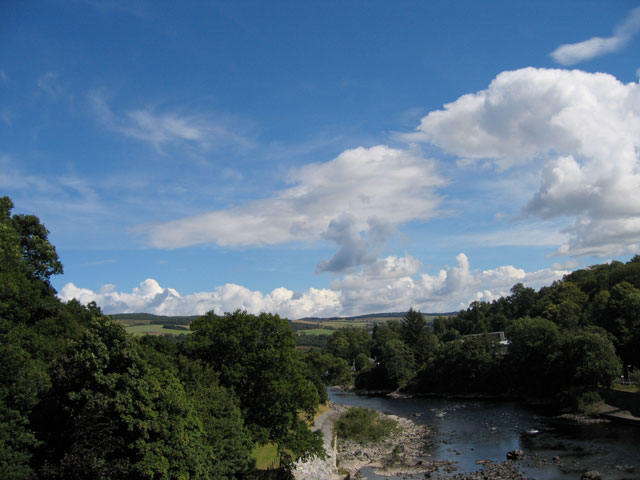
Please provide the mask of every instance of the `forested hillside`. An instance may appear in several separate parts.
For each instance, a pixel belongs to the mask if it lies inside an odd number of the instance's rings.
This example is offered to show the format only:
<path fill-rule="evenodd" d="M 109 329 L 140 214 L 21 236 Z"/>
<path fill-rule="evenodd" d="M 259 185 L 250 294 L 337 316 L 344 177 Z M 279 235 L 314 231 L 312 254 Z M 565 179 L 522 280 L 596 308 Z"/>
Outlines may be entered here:
<path fill-rule="evenodd" d="M 0 479 L 207 479 L 256 478 L 252 449 L 266 443 L 275 445 L 284 473 L 295 459 L 323 454 L 320 437 L 310 431 L 304 419 L 312 416 L 317 406 L 322 385 L 312 380 L 301 354 L 295 350 L 295 339 L 287 321 L 271 314 L 252 315 L 238 311 L 220 316 L 210 313 L 192 323 L 193 334 L 179 343 L 163 337 L 133 337 L 94 304 L 84 306 L 75 301 L 64 303 L 58 300 L 49 280 L 64 269 L 48 239 L 48 232 L 36 216 L 12 214 L 13 203 L 5 196 L 0 201 Z"/>
<path fill-rule="evenodd" d="M 615 262 L 590 267 L 573 272 L 560 281 L 536 291 L 518 284 L 513 287 L 510 295 L 491 302 L 475 302 L 456 315 L 435 318 L 430 329 L 421 313 L 412 310 L 401 320 L 376 326 L 371 335 L 362 329 L 346 329 L 335 332 L 327 343 L 326 352 L 352 363 L 356 369 L 356 386 L 368 389 L 404 389 L 411 392 L 427 393 L 512 395 L 536 401 L 540 400 L 574 408 L 584 408 L 600 399 L 599 394 L 623 373 L 634 372 L 640 362 L 640 257 L 636 256 L 627 263 Z M 504 331 L 508 340 L 501 343 L 496 337 L 484 334 L 496 331 Z"/>

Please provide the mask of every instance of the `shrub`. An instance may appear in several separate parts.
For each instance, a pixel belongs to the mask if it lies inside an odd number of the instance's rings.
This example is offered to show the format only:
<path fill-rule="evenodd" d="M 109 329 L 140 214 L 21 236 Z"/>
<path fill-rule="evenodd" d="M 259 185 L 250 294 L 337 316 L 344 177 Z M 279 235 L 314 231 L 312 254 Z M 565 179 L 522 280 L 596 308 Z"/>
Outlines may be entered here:
<path fill-rule="evenodd" d="M 359 443 L 379 442 L 383 438 L 388 435 L 396 428 L 397 422 L 391 419 L 382 417 L 379 413 L 371 409 L 360 407 L 355 407 L 342 414 L 336 423 L 337 432 L 339 437 L 355 441 Z"/>

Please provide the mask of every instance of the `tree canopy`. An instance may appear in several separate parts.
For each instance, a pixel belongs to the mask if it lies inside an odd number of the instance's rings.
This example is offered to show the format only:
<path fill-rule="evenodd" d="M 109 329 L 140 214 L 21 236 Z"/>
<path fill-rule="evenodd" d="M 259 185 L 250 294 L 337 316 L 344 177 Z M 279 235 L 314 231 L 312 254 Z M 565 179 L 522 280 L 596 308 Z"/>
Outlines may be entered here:
<path fill-rule="evenodd" d="M 97 304 L 81 305 L 78 301 L 60 302 L 49 278 L 64 271 L 45 228 L 36 216 L 12 214 L 13 204 L 8 197 L 1 197 L 0 210 L 0 479 L 183 479 L 194 478 L 216 480 L 241 478 L 253 469 L 252 450 L 257 443 L 275 442 L 285 464 L 299 458 L 324 454 L 319 436 L 312 434 L 298 412 L 312 416 L 318 403 L 318 390 L 311 379 L 287 321 L 269 313 L 255 316 L 240 311 L 220 317 L 211 313 L 194 322 L 194 335 L 183 345 L 160 338 L 136 338 L 127 334 L 122 326 L 101 312 Z"/>

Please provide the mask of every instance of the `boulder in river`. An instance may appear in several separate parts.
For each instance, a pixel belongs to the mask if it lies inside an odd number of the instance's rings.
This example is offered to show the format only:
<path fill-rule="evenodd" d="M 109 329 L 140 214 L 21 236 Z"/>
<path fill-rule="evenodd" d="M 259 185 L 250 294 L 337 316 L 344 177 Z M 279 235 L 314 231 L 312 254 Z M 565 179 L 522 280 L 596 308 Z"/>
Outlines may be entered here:
<path fill-rule="evenodd" d="M 507 452 L 506 456 L 507 460 L 518 460 L 523 458 L 525 453 L 521 450 L 513 450 L 508 452 Z"/>

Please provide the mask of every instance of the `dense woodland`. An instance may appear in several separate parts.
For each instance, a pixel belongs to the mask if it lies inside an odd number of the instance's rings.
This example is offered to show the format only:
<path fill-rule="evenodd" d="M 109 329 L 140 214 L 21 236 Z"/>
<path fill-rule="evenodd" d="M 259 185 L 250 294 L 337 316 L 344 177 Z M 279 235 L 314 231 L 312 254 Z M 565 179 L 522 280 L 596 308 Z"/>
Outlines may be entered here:
<path fill-rule="evenodd" d="M 251 454 L 256 445 L 275 444 L 284 472 L 294 459 L 324 454 L 320 436 L 311 432 L 305 419 L 312 416 L 319 402 L 318 388 L 312 381 L 302 355 L 295 347 L 295 339 L 287 321 L 271 314 L 252 315 L 239 311 L 221 316 L 210 313 L 191 323 L 192 333 L 179 342 L 163 337 L 133 337 L 94 304 L 85 307 L 75 301 L 59 302 L 49 277 L 63 272 L 63 266 L 48 239 L 48 232 L 36 216 L 12 214 L 13 203 L 5 196 L 0 201 L 0 479 L 218 479 L 258 477 Z"/>
<path fill-rule="evenodd" d="M 475 303 L 455 316 L 436 318 L 430 326 L 419 311 L 410 310 L 404 317 L 377 325 L 371 333 L 361 328 L 344 328 L 323 339 L 307 339 L 318 344 L 306 352 L 297 348 L 290 322 L 272 314 L 251 315 L 241 311 L 216 316 L 213 311 L 190 322 L 190 335 L 133 337 L 94 304 L 61 303 L 49 279 L 64 270 L 43 224 L 33 215 L 12 214 L 13 203 L 4 196 L 0 202 L 0 479 L 201 479 L 258 478 L 251 453 L 258 445 L 275 444 L 285 477 L 294 460 L 324 454 L 320 435 L 310 431 L 307 422 L 327 395 L 326 385 L 354 385 L 363 388 L 429 393 L 510 395 L 583 409 L 622 372 L 621 365 L 640 365 L 640 256 L 625 264 L 617 262 L 579 270 L 539 292 L 516 284 L 510 296 L 488 303 Z M 511 345 L 502 345 L 484 332 L 505 331 Z"/>
<path fill-rule="evenodd" d="M 410 310 L 401 321 L 393 321 L 377 325 L 370 334 L 361 329 L 346 329 L 335 332 L 329 339 L 325 352 L 344 359 L 356 368 L 356 386 L 367 389 L 401 389 L 415 393 L 509 395 L 536 402 L 541 401 L 563 407 L 583 409 L 599 400 L 601 392 L 623 373 L 633 372 L 640 363 L 640 255 L 626 263 L 616 262 L 594 266 L 573 272 L 560 281 L 536 291 L 517 283 L 511 290 L 511 295 L 491 302 L 473 302 L 468 309 L 453 316 L 435 318 L 430 326 L 419 312 Z M 497 339 L 486 333 L 504 330 L 510 344 L 502 346 Z"/>

